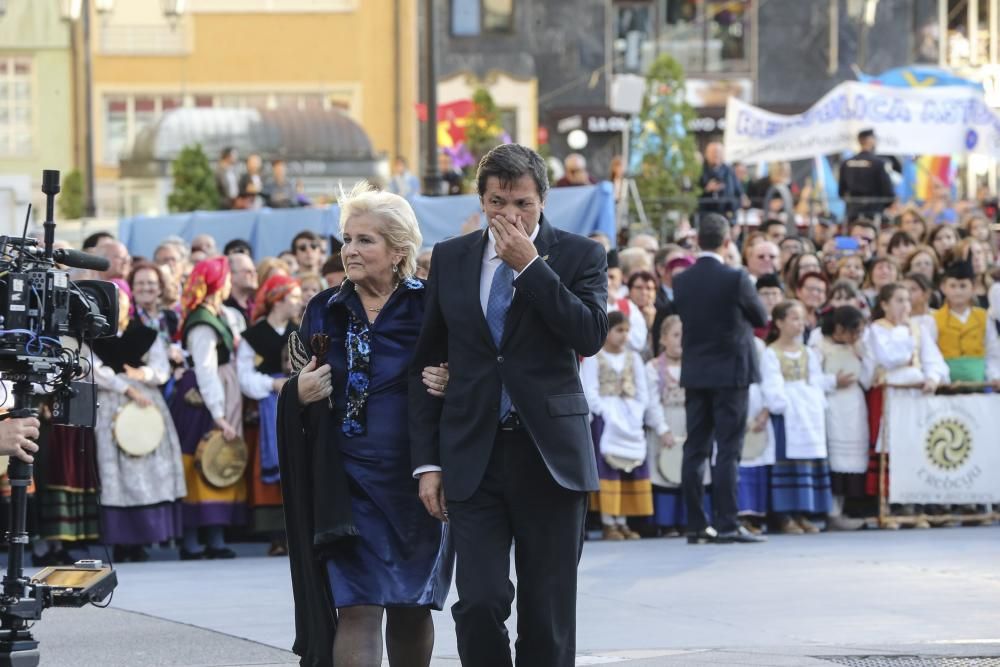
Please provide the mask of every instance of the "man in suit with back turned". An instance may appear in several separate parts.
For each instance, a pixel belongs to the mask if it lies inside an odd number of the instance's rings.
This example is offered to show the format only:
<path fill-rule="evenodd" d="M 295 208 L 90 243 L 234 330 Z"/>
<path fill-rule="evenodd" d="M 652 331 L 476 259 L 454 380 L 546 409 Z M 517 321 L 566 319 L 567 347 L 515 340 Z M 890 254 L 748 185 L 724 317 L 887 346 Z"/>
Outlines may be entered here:
<path fill-rule="evenodd" d="M 588 493 L 599 486 L 589 427 L 589 409 L 579 376 L 578 355 L 591 356 L 600 349 L 608 333 L 606 252 L 597 242 L 556 229 L 542 214 L 548 185 L 545 162 L 532 150 L 513 143 L 496 147 L 481 160 L 477 176 L 478 192 L 490 229 L 445 241 L 435 246 L 428 279 L 424 321 L 411 366 L 409 414 L 412 456 L 421 499 L 431 514 L 449 523 L 457 557 L 456 582 L 460 600 L 452 607 L 462 664 L 471 667 L 509 667 L 512 663 L 506 623 L 516 591 L 510 580 L 510 550 L 513 542 L 517 580 L 517 667 L 572 667 L 575 663 L 577 568 L 582 548 Z M 422 364 L 449 364 L 450 379 L 444 399 L 432 398 L 421 385 Z"/>
<path fill-rule="evenodd" d="M 766 538 L 753 535 L 738 523 L 737 485 L 739 465 L 747 422 L 749 385 L 760 380 L 755 351 L 753 328 L 766 326 L 767 314 L 756 293 L 752 279 L 745 270 L 726 266 L 723 258 L 731 242 L 729 222 L 719 214 L 702 215 L 698 230 L 698 242 L 701 252 L 695 264 L 674 280 L 674 305 L 682 321 L 682 360 L 680 384 L 685 388 L 687 436 L 683 446 L 682 490 L 687 509 L 688 542 L 694 544 L 709 542 L 761 542 Z M 717 445 L 716 463 L 712 472 L 714 527 L 704 511 L 704 472 L 712 453 L 713 441 Z"/>

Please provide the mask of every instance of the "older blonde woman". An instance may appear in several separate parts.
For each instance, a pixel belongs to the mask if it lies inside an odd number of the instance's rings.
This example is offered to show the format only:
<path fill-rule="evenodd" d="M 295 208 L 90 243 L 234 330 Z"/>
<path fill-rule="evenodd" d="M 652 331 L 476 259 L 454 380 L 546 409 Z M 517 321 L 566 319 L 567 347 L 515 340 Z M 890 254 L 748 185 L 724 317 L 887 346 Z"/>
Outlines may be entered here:
<path fill-rule="evenodd" d="M 418 484 L 411 472 L 407 412 L 407 374 L 424 315 L 424 284 L 414 277 L 422 239 L 413 210 L 403 197 L 360 185 L 340 199 L 342 255 L 347 277 L 343 285 L 320 292 L 308 303 L 298 335 L 289 340 L 293 365 L 306 364 L 284 389 L 279 410 L 279 453 L 296 609 L 297 638 L 294 649 L 310 664 L 329 665 L 331 645 L 336 667 L 381 665 L 383 613 L 387 615 L 386 638 L 390 666 L 428 666 L 434 639 L 430 609 L 441 609 L 450 587 L 452 560 L 446 526 L 428 514 L 418 498 Z M 426 369 L 427 390 L 440 397 L 448 378 L 445 369 Z"/>

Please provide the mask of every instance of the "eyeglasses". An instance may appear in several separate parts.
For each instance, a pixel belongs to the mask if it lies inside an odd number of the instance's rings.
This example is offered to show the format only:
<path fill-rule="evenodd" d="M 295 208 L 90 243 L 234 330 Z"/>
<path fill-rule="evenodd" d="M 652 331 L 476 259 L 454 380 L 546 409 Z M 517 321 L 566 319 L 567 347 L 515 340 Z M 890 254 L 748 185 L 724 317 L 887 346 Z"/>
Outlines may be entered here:
<path fill-rule="evenodd" d="M 321 244 L 317 242 L 311 242 L 313 243 L 299 244 L 296 245 L 296 252 L 305 252 L 311 249 L 316 250 L 321 248 Z"/>

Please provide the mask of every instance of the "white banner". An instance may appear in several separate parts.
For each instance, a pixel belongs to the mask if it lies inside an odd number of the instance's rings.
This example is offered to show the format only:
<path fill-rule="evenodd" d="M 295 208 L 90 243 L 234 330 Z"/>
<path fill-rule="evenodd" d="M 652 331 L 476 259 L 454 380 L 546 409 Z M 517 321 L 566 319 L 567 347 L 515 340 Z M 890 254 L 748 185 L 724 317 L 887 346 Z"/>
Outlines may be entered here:
<path fill-rule="evenodd" d="M 886 87 L 856 82 L 846 82 L 837 86 L 806 112 L 796 115 L 783 115 L 769 112 L 730 96 L 727 104 L 724 141 L 727 161 L 769 161 L 802 159 L 857 150 L 856 135 L 863 129 L 875 129 L 880 154 L 907 155 L 951 155 L 974 153 L 1000 158 L 1000 117 L 987 106 L 982 92 L 968 86 L 946 86 L 919 88 Z"/>
<path fill-rule="evenodd" d="M 883 422 L 888 430 L 890 503 L 951 504 L 1000 503 L 1000 394 L 972 394 L 949 396 L 925 396 L 914 390 L 889 390 L 886 405 L 888 419 Z"/>

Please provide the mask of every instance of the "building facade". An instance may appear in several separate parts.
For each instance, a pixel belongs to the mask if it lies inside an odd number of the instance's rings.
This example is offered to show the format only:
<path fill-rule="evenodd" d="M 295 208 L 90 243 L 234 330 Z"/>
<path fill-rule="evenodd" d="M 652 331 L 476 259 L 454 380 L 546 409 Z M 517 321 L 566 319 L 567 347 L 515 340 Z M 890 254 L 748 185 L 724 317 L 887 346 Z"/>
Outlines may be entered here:
<path fill-rule="evenodd" d="M 242 0 L 189 0 L 182 17 L 172 22 L 163 17 L 160 0 L 118 0 L 112 12 L 95 17 L 92 40 L 94 137 L 99 211 L 119 215 L 146 213 L 127 192 L 130 184 L 120 182 L 119 160 L 130 150 L 141 131 L 158 120 L 164 112 L 177 108 L 253 108 L 269 111 L 291 109 L 305 111 L 340 109 L 365 129 L 378 153 L 386 156 L 403 155 L 415 161 L 417 155 L 416 86 L 417 56 L 415 3 L 407 0 Z"/>
<path fill-rule="evenodd" d="M 6 12 L 0 16 L 0 234 L 20 233 L 28 202 L 41 203 L 40 189 L 42 169 L 58 169 L 64 174 L 73 167 L 73 89 L 70 33 L 67 24 L 60 20 L 57 2 L 7 3 Z M 36 209 L 35 220 L 41 220 L 44 209 Z"/>

